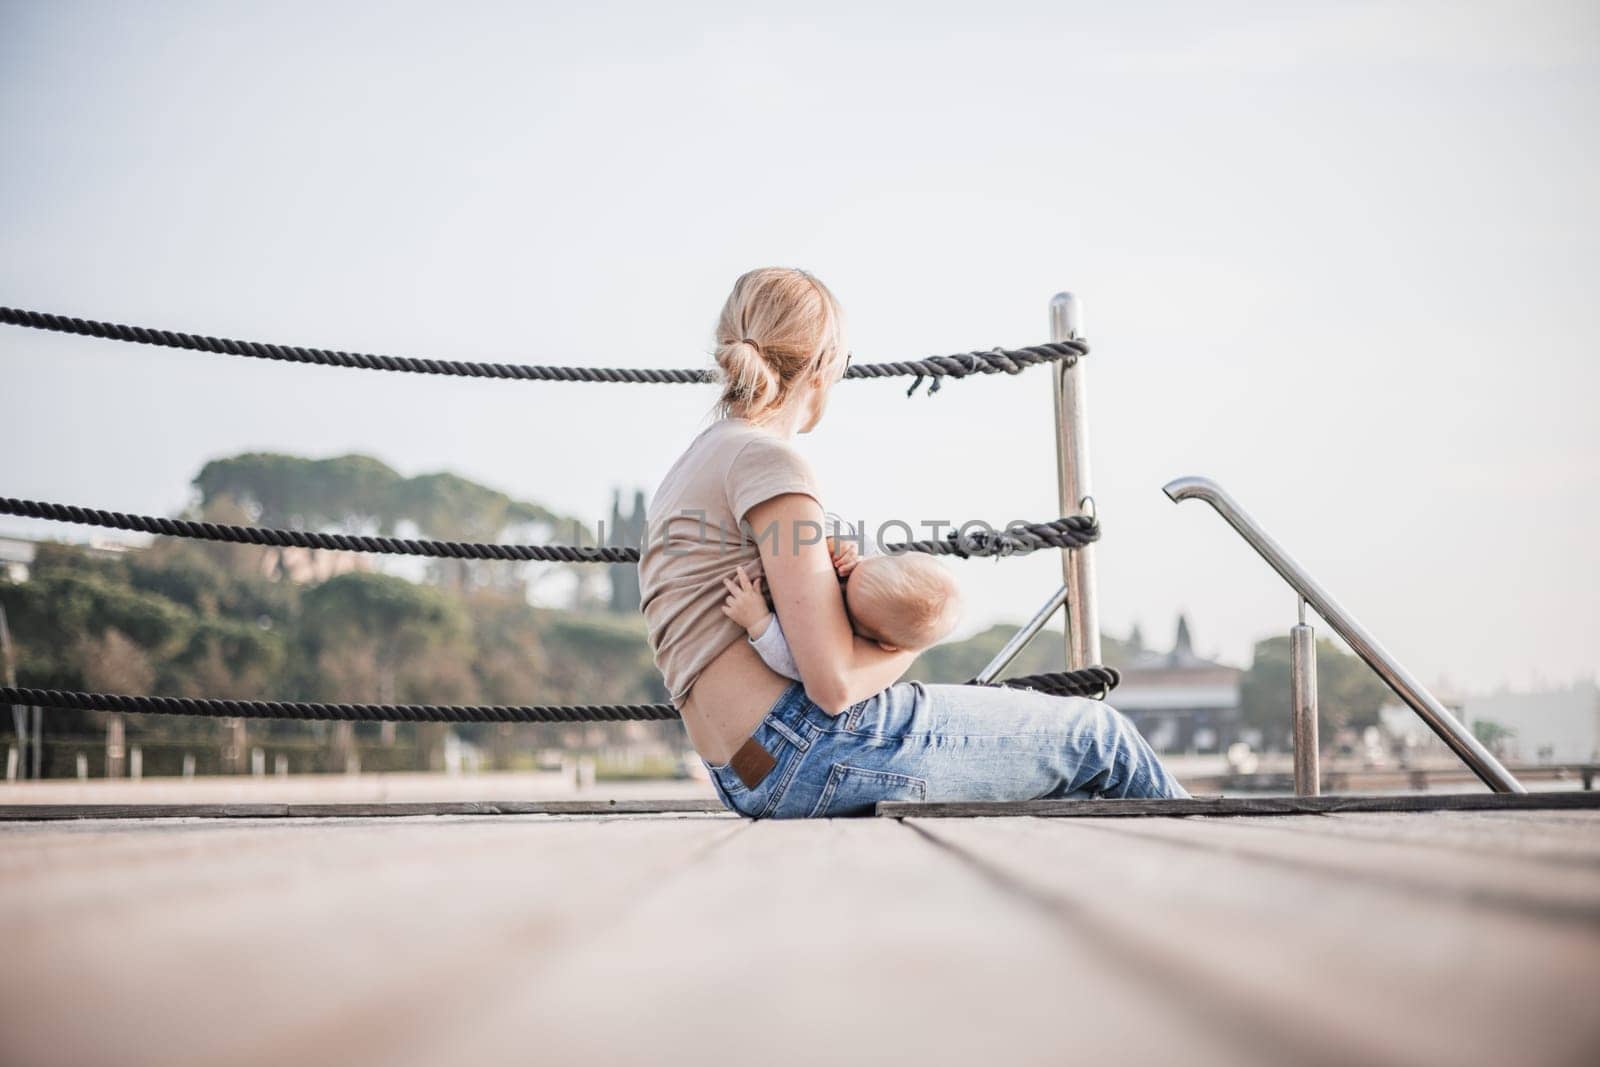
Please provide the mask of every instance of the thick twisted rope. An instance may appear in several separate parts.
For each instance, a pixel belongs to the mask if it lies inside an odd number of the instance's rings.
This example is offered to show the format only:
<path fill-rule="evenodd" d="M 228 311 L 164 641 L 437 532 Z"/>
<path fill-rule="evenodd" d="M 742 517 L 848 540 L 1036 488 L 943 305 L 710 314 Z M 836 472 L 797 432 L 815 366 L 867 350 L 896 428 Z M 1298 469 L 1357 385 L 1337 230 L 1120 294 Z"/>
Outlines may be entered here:
<path fill-rule="evenodd" d="M 554 723 L 670 720 L 679 718 L 678 710 L 669 704 L 553 706 L 541 705 L 530 706 L 363 704 L 237 700 L 148 696 L 0 687 L 0 703 L 65 709 L 252 719 L 474 723 Z"/>
<path fill-rule="evenodd" d="M 660 384 L 712 382 L 712 372 L 702 369 L 605 368 L 471 362 L 357 353 L 301 346 L 236 340 L 63 316 L 37 311 L 0 306 L 0 324 L 171 348 L 284 362 L 348 368 L 502 380 Z M 934 379 L 932 391 L 943 378 L 960 379 L 974 374 L 1017 373 L 1030 366 L 1060 361 L 1069 365 L 1088 352 L 1087 343 L 1077 340 L 1042 344 L 1019 349 L 998 349 L 905 361 L 852 365 L 844 377 L 858 379 L 910 376 Z"/>
<path fill-rule="evenodd" d="M 587 563 L 630 563 L 639 561 L 639 548 L 556 545 L 522 545 L 426 540 L 274 529 L 138 515 L 0 496 L 0 513 L 26 518 L 65 522 L 134 532 L 238 544 L 458 559 Z M 973 522 L 941 539 L 883 545 L 889 555 L 909 551 L 961 557 L 1022 555 L 1040 548 L 1077 548 L 1098 539 L 1100 530 L 1095 518 L 1072 516 L 1037 524 L 1014 524 L 999 532 L 989 528 L 961 532 Z"/>
<path fill-rule="evenodd" d="M 0 514 L 73 523 L 143 533 L 238 544 L 460 559 L 594 563 L 636 563 L 640 555 L 636 548 L 551 545 L 517 545 L 406 539 L 377 536 L 337 534 L 244 526 L 137 515 L 44 502 L 0 497 Z"/>
<path fill-rule="evenodd" d="M 1120 673 L 1114 668 L 1103 666 L 1091 666 L 1073 671 L 1046 673 L 1007 679 L 993 684 L 1003 687 L 1029 689 L 1059 696 L 1080 696 L 1103 700 L 1120 682 Z M 982 684 L 974 680 L 964 684 Z"/>
<path fill-rule="evenodd" d="M 1023 555 L 1044 548 L 1079 548 L 1099 539 L 1100 529 L 1096 518 L 1084 515 L 1075 515 L 1039 523 L 1014 523 L 1000 530 L 978 523 L 966 523 L 940 540 L 920 540 L 882 546 L 885 553 L 919 552 L 937 555 L 952 555 L 960 558 Z"/>
<path fill-rule="evenodd" d="M 530 705 L 524 706 L 483 705 L 369 704 L 237 700 L 130 695 L 0 686 L 0 704 L 62 709 L 249 719 L 376 722 L 511 723 L 549 723 L 659 721 L 680 719 L 679 711 L 671 704 Z M 1092 696 L 1103 693 L 1116 684 L 1117 674 L 1111 668 L 1094 667 L 1079 671 L 1037 675 L 1007 680 L 999 686 L 1033 689 L 1053 695 Z"/>

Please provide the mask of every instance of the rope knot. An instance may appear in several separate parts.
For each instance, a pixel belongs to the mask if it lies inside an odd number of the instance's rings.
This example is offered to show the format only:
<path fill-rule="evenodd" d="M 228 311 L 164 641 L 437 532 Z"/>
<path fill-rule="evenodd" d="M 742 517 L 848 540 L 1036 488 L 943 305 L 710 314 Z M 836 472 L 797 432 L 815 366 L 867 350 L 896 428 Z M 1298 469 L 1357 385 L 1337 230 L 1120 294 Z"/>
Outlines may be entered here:
<path fill-rule="evenodd" d="M 946 538 L 950 546 L 950 553 L 960 558 L 985 557 L 1001 558 L 1026 550 L 1027 546 L 1018 538 L 1006 532 L 980 528 L 969 532 L 962 529 L 953 530 Z"/>

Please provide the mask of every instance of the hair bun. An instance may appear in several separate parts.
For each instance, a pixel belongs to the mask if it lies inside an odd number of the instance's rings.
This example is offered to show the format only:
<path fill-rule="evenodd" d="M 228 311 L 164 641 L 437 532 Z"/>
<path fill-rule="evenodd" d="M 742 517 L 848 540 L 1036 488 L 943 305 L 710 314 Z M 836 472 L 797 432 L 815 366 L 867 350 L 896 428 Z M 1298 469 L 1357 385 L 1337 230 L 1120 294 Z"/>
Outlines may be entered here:
<path fill-rule="evenodd" d="M 718 341 L 715 357 L 723 390 L 717 407 L 721 413 L 758 421 L 785 404 L 792 388 L 809 374 L 815 374 L 823 357 L 831 354 L 842 360 L 841 316 L 836 301 L 821 283 L 803 272 L 785 268 L 764 268 L 742 274 L 724 306 L 714 335 Z"/>

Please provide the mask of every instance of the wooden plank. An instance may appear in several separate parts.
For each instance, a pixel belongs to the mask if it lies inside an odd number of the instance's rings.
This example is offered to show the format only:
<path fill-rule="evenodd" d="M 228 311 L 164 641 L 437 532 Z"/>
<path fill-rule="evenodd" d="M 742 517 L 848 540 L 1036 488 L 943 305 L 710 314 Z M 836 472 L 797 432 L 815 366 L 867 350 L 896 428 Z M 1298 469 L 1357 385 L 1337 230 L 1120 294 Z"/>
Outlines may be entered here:
<path fill-rule="evenodd" d="M 1008 802 L 879 802 L 876 814 L 898 818 L 954 817 L 958 818 L 1024 816 L 1040 817 L 1223 816 L 1271 816 L 1347 812 L 1405 812 L 1459 810 L 1484 810 L 1507 811 L 1600 809 L 1600 793 L 1570 792 L 1546 792 L 1529 794 L 1347 795 L 1312 797 L 1228 797 L 1216 799 L 1158 800 L 1137 799 L 1047 800 Z"/>
<path fill-rule="evenodd" d="M 607 800 L 489 801 L 334 803 L 290 803 L 176 804 L 142 805 L 120 804 L 59 805 L 39 804 L 0 805 L 0 821 L 35 821 L 92 819 L 155 819 L 188 818 L 226 819 L 378 817 L 553 814 L 582 815 L 670 813 L 724 813 L 736 818 L 716 799 L 674 799 L 652 800 L 615 799 Z"/>
<path fill-rule="evenodd" d="M 1437 1064 L 1454 1066 L 1588 1063 L 1600 1041 L 1600 1022 L 1591 1003 L 1600 975 L 1600 934 L 1596 930 L 1355 879 L 1344 879 L 1300 865 L 1262 863 L 1210 847 L 1183 847 L 1154 836 L 1234 823 L 1147 820 L 973 819 L 906 820 L 909 825 L 1034 899 L 1063 925 L 1099 939 L 1106 948 L 1193 996 L 1243 1040 L 1281 1051 L 1280 1062 L 1299 1062 L 1294 1043 L 1316 1049 L 1324 1062 Z M 1269 835 L 1271 842 L 1297 840 L 1286 832 Z"/>
<path fill-rule="evenodd" d="M 1575 810 L 1573 811 L 1548 811 L 1540 814 L 1540 825 L 1545 828 L 1560 827 L 1568 827 L 1579 830 L 1592 829 L 1597 814 L 1593 811 Z M 1526 814 L 1515 812 L 1498 812 L 1490 810 L 1480 810 L 1460 813 L 1465 817 L 1484 822 L 1505 825 L 1520 825 L 1526 818 Z"/>
<path fill-rule="evenodd" d="M 878 806 L 878 814 L 896 817 L 1048 816 L 1073 817 L 1207 815 L 1227 816 L 1278 815 L 1355 811 L 1524 810 L 1600 810 L 1600 793 L 1561 792 L 1518 795 L 1491 794 L 1293 797 L 1240 797 L 1170 801 L 1139 800 L 1051 801 L 924 804 L 888 801 Z M 0 805 L 0 822 L 99 819 L 199 819 L 327 818 L 549 814 L 584 815 L 671 813 L 731 814 L 715 799 L 679 799 L 645 800 L 598 800 L 399 802 L 314 804 L 66 805 L 31 804 Z"/>
<path fill-rule="evenodd" d="M 307 1062 L 385 1062 L 390 1032 L 441 1025 L 440 1005 L 472 1004 L 490 994 L 500 978 L 613 918 L 721 839 L 748 826 L 742 821 L 682 816 L 579 820 L 560 817 L 329 822 L 62 824 L 3 836 L 7 866 L 0 874 L 0 935 L 8 964 L 0 970 L 0 1025 L 6 1062 L 50 1064 L 189 1064 Z"/>
<path fill-rule="evenodd" d="M 1118 825 L 1122 833 L 1140 835 L 1178 847 L 1229 856 L 1252 864 L 1297 868 L 1330 880 L 1358 880 L 1408 893 L 1439 904 L 1459 902 L 1518 912 L 1550 922 L 1564 922 L 1600 931 L 1600 868 L 1550 867 L 1503 852 L 1474 852 L 1419 849 L 1409 842 L 1385 839 L 1351 840 L 1303 832 L 1304 820 L 1197 819 L 1184 821 L 1132 820 Z"/>
<path fill-rule="evenodd" d="M 755 822 L 621 916 L 499 983 L 493 1001 L 440 1006 L 453 1017 L 451 1028 L 423 1027 L 401 1042 L 400 1064 L 507 1062 L 532 1058 L 562 1064 L 651 1064 L 712 1059 L 777 1067 L 839 1063 L 1058 1065 L 1064 1062 L 1242 1064 L 1283 1062 L 1239 1041 L 1204 1015 L 1175 1010 L 1161 991 L 1106 957 L 1094 940 L 1065 930 L 901 824 L 885 820 Z"/>
<path fill-rule="evenodd" d="M 1462 812 L 1404 813 L 1334 813 L 1322 818 L 1296 820 L 1295 831 L 1362 840 L 1383 840 L 1428 849 L 1441 849 L 1479 854 L 1491 853 L 1531 862 L 1600 867 L 1600 811 L 1593 811 L 1579 824 L 1553 822 L 1547 812 L 1524 812 L 1491 821 L 1476 817 L 1478 813 Z"/>

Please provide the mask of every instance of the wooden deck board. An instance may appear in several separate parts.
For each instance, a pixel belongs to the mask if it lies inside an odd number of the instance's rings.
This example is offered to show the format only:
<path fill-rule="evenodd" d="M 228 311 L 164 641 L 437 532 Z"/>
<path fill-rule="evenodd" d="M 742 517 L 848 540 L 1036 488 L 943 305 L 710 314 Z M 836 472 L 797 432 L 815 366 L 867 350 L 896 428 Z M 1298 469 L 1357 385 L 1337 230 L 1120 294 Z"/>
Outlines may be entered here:
<path fill-rule="evenodd" d="M 1094 1062 L 1232 1064 L 1273 1062 L 1205 1019 L 1166 1009 L 1158 992 L 1105 957 L 1095 942 L 1065 929 L 903 825 L 884 820 L 753 823 L 609 924 L 569 943 L 556 958 L 530 961 L 454 1032 L 415 1042 L 403 1063 L 500 1062 L 514 1058 L 530 1018 L 562 1022 L 540 1025 L 540 1053 L 559 1063 L 757 1062 L 778 1065 L 896 1062 L 931 1064 Z"/>
<path fill-rule="evenodd" d="M 1451 812 L 1403 814 L 1337 813 L 1318 819 L 1297 820 L 1296 828 L 1304 833 L 1342 836 L 1360 840 L 1379 840 L 1424 849 L 1443 849 L 1483 855 L 1511 856 L 1521 860 L 1600 867 L 1600 812 L 1589 812 L 1586 818 L 1567 824 L 1536 816 L 1531 820 L 1526 813 L 1508 820 L 1487 820 L 1476 817 L 1478 813 Z"/>
<path fill-rule="evenodd" d="M 1375 836 L 1360 840 L 1321 834 L 1314 818 L 1307 834 L 1298 821 L 1197 819 L 1178 824 L 1165 820 L 1129 820 L 1118 832 L 1155 838 L 1173 845 L 1236 858 L 1249 863 L 1299 868 L 1339 883 L 1359 880 L 1393 887 L 1441 904 L 1460 899 L 1503 909 L 1524 912 L 1552 922 L 1568 922 L 1600 932 L 1600 868 L 1549 868 L 1507 851 L 1453 851 L 1420 848 L 1404 841 Z"/>
<path fill-rule="evenodd" d="M 1600 983 L 1600 811 L 1206 818 L 924 818 L 755 823 L 715 814 L 66 821 L 0 823 L 0 1061 L 36 1064 L 388 1063 L 697 1063 L 711 1056 L 778 1064 L 902 1060 L 921 1064 L 1074 1062 L 1551 1064 L 1593 1062 L 1600 1022 L 1589 1006 Z"/>
<path fill-rule="evenodd" d="M 651 889 L 656 879 L 739 827 L 738 821 L 700 818 L 565 820 L 500 818 L 467 823 L 447 820 L 356 822 L 337 824 L 170 824 L 160 833 L 140 832 L 131 846 L 116 823 L 73 835 L 69 848 L 41 833 L 0 837 L 10 863 L 0 881 L 0 940 L 9 962 L 0 971 L 0 1062 L 38 1064 L 157 1063 L 161 1064 L 383 1062 L 398 1051 L 389 1045 L 396 1023 L 411 1018 L 440 1020 L 487 992 L 510 959 L 546 953 Z M 114 859 L 101 855 L 103 845 L 119 846 Z"/>
<path fill-rule="evenodd" d="M 1479 810 L 1514 812 L 1523 810 L 1564 811 L 1600 810 L 1600 792 L 1543 792 L 1528 794 L 1497 794 L 1484 792 L 1456 794 L 1406 794 L 1238 797 L 1198 797 L 1187 799 L 1099 799 L 1086 801 L 1058 799 L 1005 802 L 930 802 L 892 801 L 876 804 L 876 814 L 894 817 L 1010 817 L 1023 816 L 1069 818 L 1200 816 L 1278 816 L 1348 812 L 1409 812 Z"/>
<path fill-rule="evenodd" d="M 24 804 L 0 805 L 0 822 L 64 821 L 90 819 L 161 819 L 186 818 L 235 819 L 286 818 L 376 818 L 383 817 L 505 815 L 599 815 L 681 813 L 730 813 L 717 799 L 679 798 L 649 800 L 633 799 L 505 801 L 468 801 L 301 803 L 146 804 Z"/>
<path fill-rule="evenodd" d="M 1328 1062 L 1475 1064 L 1592 1063 L 1600 1032 L 1591 1004 L 1600 978 L 1600 930 L 1482 904 L 1470 896 L 1426 893 L 1380 881 L 1348 879 L 1296 862 L 1286 864 L 1218 847 L 1211 821 L 1053 820 L 939 820 L 912 821 L 913 827 L 988 866 L 1057 911 L 1063 921 L 1091 929 L 1168 981 L 1188 990 L 1227 1024 L 1278 1051 L 1282 1062 L 1306 1062 L 1313 1053 Z M 1250 835 L 1267 855 L 1297 840 L 1293 835 L 1232 828 L 1228 836 Z M 1346 843 L 1346 863 L 1364 846 Z"/>

